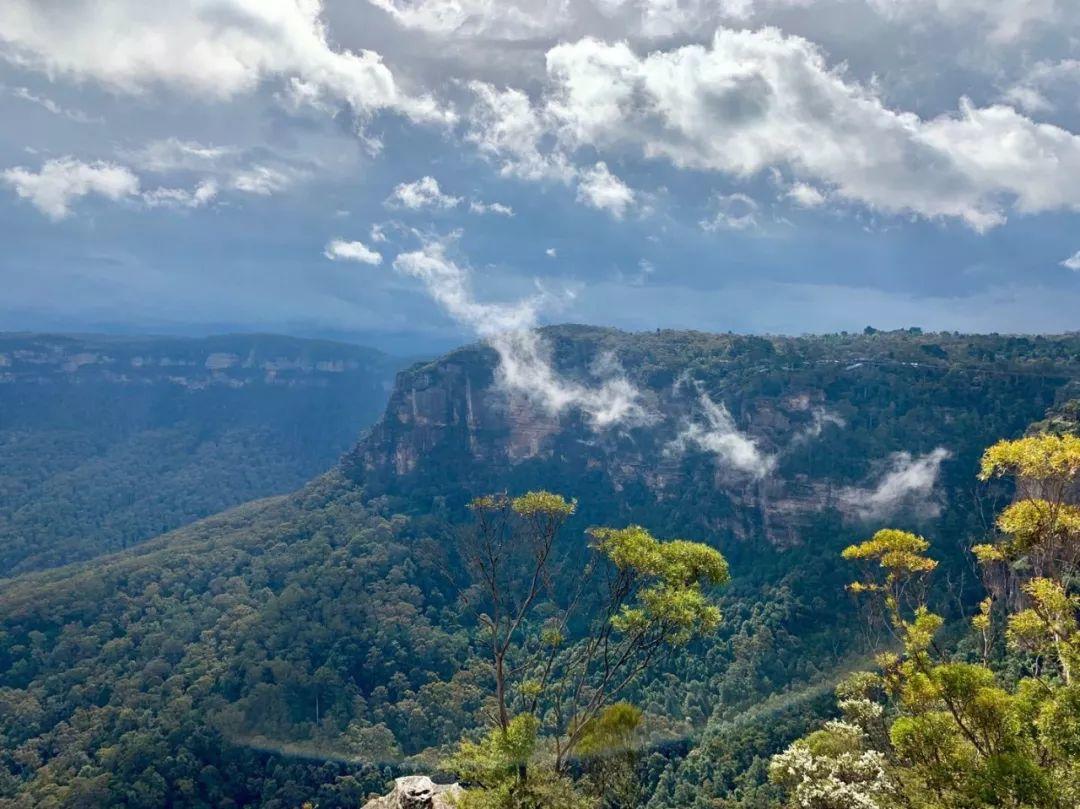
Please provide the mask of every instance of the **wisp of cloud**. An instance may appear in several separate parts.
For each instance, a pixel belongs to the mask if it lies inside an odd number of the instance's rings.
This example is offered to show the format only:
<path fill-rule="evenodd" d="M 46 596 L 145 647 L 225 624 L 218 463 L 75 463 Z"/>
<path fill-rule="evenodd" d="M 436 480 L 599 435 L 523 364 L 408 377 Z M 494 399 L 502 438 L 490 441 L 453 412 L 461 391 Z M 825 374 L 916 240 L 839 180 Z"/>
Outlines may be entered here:
<path fill-rule="evenodd" d="M 668 444 L 667 452 L 680 454 L 692 447 L 714 454 L 719 461 L 726 466 L 747 474 L 756 479 L 762 479 L 772 471 L 776 464 L 776 456 L 763 452 L 754 439 L 738 430 L 730 413 L 723 402 L 717 403 L 697 384 L 701 412 L 705 421 L 687 421 L 678 435 Z"/>
<path fill-rule="evenodd" d="M 392 263 L 395 269 L 422 282 L 430 295 L 453 318 L 472 329 L 496 351 L 499 357 L 498 382 L 506 389 L 526 396 L 549 413 L 558 414 L 570 409 L 581 409 L 595 428 L 601 429 L 619 425 L 630 426 L 648 423 L 655 418 L 643 404 L 640 392 L 611 362 L 605 363 L 605 378 L 593 387 L 565 378 L 552 366 L 547 345 L 536 329 L 538 310 L 548 297 L 544 292 L 512 304 L 482 303 L 476 300 L 469 285 L 469 271 L 446 255 L 447 240 L 428 240 L 417 250 L 399 254 Z"/>
<path fill-rule="evenodd" d="M 916 457 L 907 452 L 897 452 L 891 458 L 891 468 L 882 478 L 875 489 L 847 488 L 840 495 L 841 501 L 851 507 L 860 518 L 870 520 L 886 518 L 896 513 L 904 506 L 910 506 L 919 517 L 933 517 L 940 511 L 940 505 L 928 499 L 938 479 L 941 463 L 953 454 L 945 447 L 939 447 L 926 454 Z"/>

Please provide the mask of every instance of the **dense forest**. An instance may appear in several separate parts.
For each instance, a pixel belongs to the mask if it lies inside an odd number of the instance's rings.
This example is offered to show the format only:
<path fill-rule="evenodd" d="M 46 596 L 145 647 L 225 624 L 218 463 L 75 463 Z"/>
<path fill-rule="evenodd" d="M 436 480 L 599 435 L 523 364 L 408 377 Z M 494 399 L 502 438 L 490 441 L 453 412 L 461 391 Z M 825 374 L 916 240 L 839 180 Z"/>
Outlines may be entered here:
<path fill-rule="evenodd" d="M 196 339 L 0 334 L 0 578 L 117 550 L 253 498 L 290 491 L 328 468 L 382 412 L 398 362 L 376 351 L 344 344 L 261 335 Z"/>
<path fill-rule="evenodd" d="M 1032 576 L 1024 574 L 979 611 L 996 579 L 971 548 L 995 547 L 1022 571 L 1038 542 L 1015 547 L 995 521 L 1017 501 L 1017 465 L 979 466 L 986 450 L 1001 439 L 1074 432 L 1080 337 L 1028 338 L 899 332 L 800 338 L 765 338 L 671 332 L 637 335 L 568 326 L 546 332 L 559 373 L 584 380 L 605 354 L 669 418 L 598 434 L 574 414 L 536 413 L 498 387 L 490 350 L 472 346 L 401 373 L 382 421 L 334 468 L 292 494 L 256 501 L 84 564 L 22 575 L 0 584 L 0 806 L 356 807 L 407 772 L 463 777 L 475 806 L 513 805 L 521 783 L 552 805 L 679 807 L 1062 806 L 1041 799 L 1071 773 L 1047 762 L 1075 761 L 1074 740 L 1016 733 L 1011 765 L 1049 750 L 1031 773 L 1032 790 L 996 803 L 988 781 L 942 785 L 908 756 L 899 729 L 922 730 L 948 666 L 961 659 L 1002 678 L 1000 687 L 971 672 L 983 701 L 1002 692 L 1019 708 L 1025 676 L 1059 689 L 1065 658 L 1012 641 Z M 507 635 L 483 592 L 475 541 L 492 513 L 559 563 Z M 551 707 L 551 681 L 519 674 L 526 659 L 596 693 L 588 639 L 613 636 L 642 638 L 626 658 L 647 663 L 586 713 Z M 686 431 L 707 398 L 771 460 L 768 476 L 731 471 L 703 441 L 676 455 L 664 450 Z M 858 560 L 880 561 L 864 542 L 883 527 L 897 530 L 920 600 L 875 609 L 889 582 L 859 578 Z M 870 786 L 846 803 L 801 794 L 785 768 Z M 600 578 L 617 598 L 559 603 L 583 569 Z M 963 738 L 952 746 L 957 768 L 990 760 Z M 882 766 L 849 777 L 850 761 L 872 753 Z M 887 723 L 885 740 L 858 723 L 872 714 Z M 923 802 L 887 803 L 899 783 Z M 1039 704 L 1067 706 L 1056 713 L 1071 722 L 1067 691 Z M 518 673 L 497 689 L 500 658 Z M 1067 600 L 1075 597 L 1075 581 L 1057 572 Z M 1040 638 L 1029 614 L 1025 643 Z M 1076 537 L 1057 525 L 1051 533 L 1075 543 Z"/>

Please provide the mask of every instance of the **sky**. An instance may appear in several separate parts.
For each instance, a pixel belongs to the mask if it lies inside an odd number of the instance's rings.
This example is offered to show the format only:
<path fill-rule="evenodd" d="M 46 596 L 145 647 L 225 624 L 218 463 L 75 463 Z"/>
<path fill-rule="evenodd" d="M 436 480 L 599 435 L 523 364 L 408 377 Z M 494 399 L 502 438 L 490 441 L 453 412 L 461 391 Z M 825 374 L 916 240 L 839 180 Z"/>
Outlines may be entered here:
<path fill-rule="evenodd" d="M 352 338 L 400 352 L 420 352 L 539 323 L 580 322 L 638 330 L 664 328 L 790 334 L 914 326 L 948 331 L 1057 332 L 1080 329 L 1080 3 L 1070 0 L 447 0 L 4 0 L 0 16 L 0 330 L 93 330 L 192 333 L 257 330 Z M 603 419 L 611 402 L 597 400 L 595 418 Z"/>

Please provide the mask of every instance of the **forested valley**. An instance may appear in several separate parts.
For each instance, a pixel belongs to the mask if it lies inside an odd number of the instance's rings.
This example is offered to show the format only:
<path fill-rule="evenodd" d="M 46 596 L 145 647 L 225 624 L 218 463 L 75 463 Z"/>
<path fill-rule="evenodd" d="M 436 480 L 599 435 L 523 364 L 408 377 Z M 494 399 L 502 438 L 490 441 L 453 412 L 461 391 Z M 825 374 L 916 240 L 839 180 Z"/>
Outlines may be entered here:
<path fill-rule="evenodd" d="M 0 578 L 120 550 L 182 525 L 258 497 L 289 492 L 330 467 L 380 415 L 400 361 L 371 349 L 338 343 L 264 335 L 192 338 L 19 334 L 0 334 Z"/>
<path fill-rule="evenodd" d="M 256 500 L 183 526 L 217 507 L 174 512 L 161 535 L 125 545 L 75 527 L 52 555 L 0 583 L 0 807 L 360 807 L 410 773 L 462 784 L 453 800 L 462 807 L 693 807 L 697 809 L 1020 807 L 1072 808 L 1080 803 L 1080 717 L 1077 565 L 1080 555 L 1080 338 L 878 332 L 786 338 L 558 327 L 544 331 L 556 369 L 571 380 L 595 378 L 598 356 L 643 394 L 643 419 L 623 429 L 599 430 L 575 413 L 547 414 L 499 385 L 497 356 L 485 345 L 470 346 L 399 372 L 382 416 L 342 458 L 296 491 Z M 211 456 L 232 474 L 266 480 L 259 466 L 310 443 L 306 434 L 295 443 Z M 25 472 L 6 464 L 2 510 L 27 488 Z M 101 524 L 113 525 L 109 503 L 94 496 Z M 287 476 L 251 496 L 283 491 Z M 3 531 L 25 537 L 10 516 Z"/>

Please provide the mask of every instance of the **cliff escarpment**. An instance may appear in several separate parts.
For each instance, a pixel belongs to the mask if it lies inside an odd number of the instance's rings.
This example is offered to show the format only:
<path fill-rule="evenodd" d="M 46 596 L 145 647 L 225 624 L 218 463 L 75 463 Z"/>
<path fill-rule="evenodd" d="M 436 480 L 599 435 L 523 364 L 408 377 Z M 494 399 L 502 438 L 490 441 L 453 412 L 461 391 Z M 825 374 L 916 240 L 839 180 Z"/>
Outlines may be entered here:
<path fill-rule="evenodd" d="M 1080 339 L 1072 336 L 1034 339 L 905 332 L 797 338 L 770 338 L 679 332 L 631 333 L 582 327 L 555 327 L 544 331 L 551 369 L 568 385 L 595 387 L 615 374 L 635 392 L 639 417 L 597 427 L 574 403 L 555 408 L 541 390 L 503 384 L 496 350 L 477 344 L 400 372 L 383 418 L 345 459 L 345 472 L 373 493 L 402 497 L 426 509 L 436 497 L 454 504 L 485 491 L 545 485 L 589 499 L 601 516 L 658 521 L 727 539 L 790 547 L 815 526 L 831 520 L 851 525 L 885 519 L 923 526 L 939 517 L 945 504 L 967 490 L 978 452 L 997 437 L 1017 434 L 1053 404 L 1060 391 L 1080 373 Z"/>

